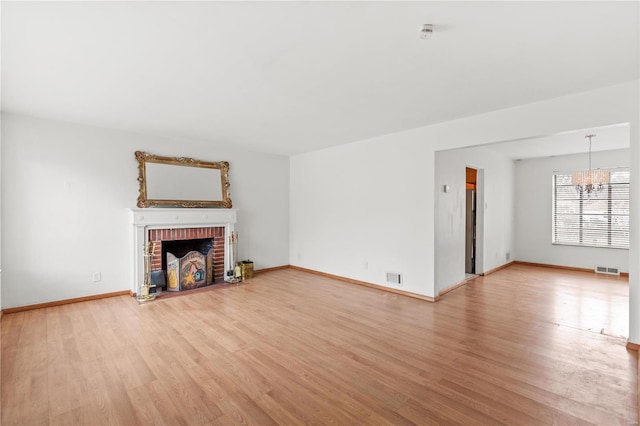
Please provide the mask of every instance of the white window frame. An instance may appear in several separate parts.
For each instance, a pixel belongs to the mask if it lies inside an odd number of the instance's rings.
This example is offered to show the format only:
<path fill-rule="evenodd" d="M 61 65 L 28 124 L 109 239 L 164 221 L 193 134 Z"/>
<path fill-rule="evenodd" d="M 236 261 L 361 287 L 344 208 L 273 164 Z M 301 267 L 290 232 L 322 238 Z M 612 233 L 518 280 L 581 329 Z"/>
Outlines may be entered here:
<path fill-rule="evenodd" d="M 622 244 L 616 244 L 612 235 L 612 229 L 613 219 L 619 217 L 627 217 L 627 226 L 629 222 L 629 208 L 627 207 L 626 214 L 618 213 L 613 214 L 612 205 L 614 201 L 612 198 L 613 188 L 617 186 L 624 191 L 624 186 L 627 185 L 627 198 L 616 200 L 626 200 L 629 204 L 630 185 L 629 181 L 621 183 L 617 183 L 613 182 L 601 191 L 608 192 L 608 197 L 604 198 L 607 202 L 607 213 L 589 214 L 584 212 L 584 205 L 592 199 L 585 194 L 580 193 L 573 187 L 570 188 L 576 193 L 577 213 L 558 213 L 557 209 L 558 199 L 558 187 L 569 187 L 572 185 L 564 184 L 557 185 L 558 176 L 564 177 L 573 175 L 569 172 L 554 172 L 552 178 L 552 244 L 557 245 L 588 247 L 629 250 L 629 227 L 626 228 L 626 242 L 623 233 Z M 603 233 L 599 237 L 607 236 L 607 244 L 597 243 L 586 241 L 584 235 L 589 233 L 596 234 L 599 228 L 589 228 L 585 226 L 584 217 L 590 215 L 599 216 L 603 216 L 607 217 L 607 227 L 602 229 Z M 563 229 L 559 216 L 577 216 L 579 225 L 577 229 L 579 234 L 577 242 L 562 239 L 563 233 L 558 231 Z M 610 169 L 611 173 L 618 172 L 630 172 L 628 166 Z M 563 198 L 559 201 L 574 201 L 571 199 Z M 599 201 L 604 200 L 599 197 Z"/>

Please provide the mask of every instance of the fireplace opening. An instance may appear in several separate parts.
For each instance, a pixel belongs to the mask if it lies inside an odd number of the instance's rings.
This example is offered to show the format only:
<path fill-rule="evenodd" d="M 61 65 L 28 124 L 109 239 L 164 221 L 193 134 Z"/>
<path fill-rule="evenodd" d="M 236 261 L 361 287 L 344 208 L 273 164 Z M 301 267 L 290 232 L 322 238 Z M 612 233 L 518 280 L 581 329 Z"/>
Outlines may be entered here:
<path fill-rule="evenodd" d="M 167 287 L 167 291 L 183 291 L 210 285 L 214 283 L 214 241 L 211 237 L 202 239 L 178 240 L 162 242 L 162 265 L 165 272 Z"/>
<path fill-rule="evenodd" d="M 162 241 L 162 252 L 161 256 L 162 262 L 162 268 L 165 272 L 167 269 L 167 260 L 166 256 L 168 252 L 179 258 L 181 258 L 191 251 L 197 251 L 206 257 L 214 247 L 214 242 L 212 238 L 205 238 L 203 239 L 180 240 L 168 241 Z"/>
<path fill-rule="evenodd" d="M 224 282 L 225 236 L 225 227 L 204 227 L 202 228 L 180 228 L 150 229 L 147 240 L 154 243 L 151 265 L 151 283 L 156 286 L 156 292 L 177 292 Z"/>

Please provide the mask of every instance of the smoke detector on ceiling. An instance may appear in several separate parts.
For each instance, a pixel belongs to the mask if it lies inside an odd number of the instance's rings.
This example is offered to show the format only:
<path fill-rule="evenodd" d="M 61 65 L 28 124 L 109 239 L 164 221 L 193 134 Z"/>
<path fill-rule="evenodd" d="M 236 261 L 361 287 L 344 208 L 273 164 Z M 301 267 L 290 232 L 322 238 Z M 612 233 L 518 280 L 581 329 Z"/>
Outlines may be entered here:
<path fill-rule="evenodd" d="M 423 39 L 430 39 L 433 33 L 433 25 L 431 24 L 423 24 L 420 30 L 420 38 Z"/>

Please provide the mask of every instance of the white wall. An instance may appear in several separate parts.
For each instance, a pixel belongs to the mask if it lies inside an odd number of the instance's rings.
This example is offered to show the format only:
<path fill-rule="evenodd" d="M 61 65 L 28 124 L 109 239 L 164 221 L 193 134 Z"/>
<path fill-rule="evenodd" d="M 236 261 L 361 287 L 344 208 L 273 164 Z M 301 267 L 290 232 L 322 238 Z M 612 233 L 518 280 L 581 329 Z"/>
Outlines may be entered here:
<path fill-rule="evenodd" d="M 433 281 L 424 277 L 433 277 L 433 263 L 423 257 L 433 245 L 433 209 L 426 203 L 433 190 L 433 178 L 423 173 L 424 167 L 433 168 L 433 152 L 430 158 L 420 155 L 411 156 L 411 143 L 397 140 L 391 148 L 383 141 L 374 141 L 364 144 L 357 143 L 291 157 L 291 199 L 296 200 L 291 209 L 291 264 L 377 284 L 385 285 L 385 272 L 402 273 L 403 279 L 403 290 L 429 295 L 433 291 L 426 287 Z"/>
<path fill-rule="evenodd" d="M 553 134 L 566 131 L 630 122 L 632 182 L 639 180 L 636 168 L 640 169 L 640 149 L 638 139 L 640 89 L 637 81 L 576 94 L 383 136 L 317 152 L 293 156 L 291 160 L 291 191 L 290 262 L 295 265 L 384 285 L 382 272 L 390 268 L 405 274 L 405 290 L 435 296 L 435 170 L 434 157 L 436 151 Z M 638 278 L 640 259 L 640 213 L 632 217 L 630 277 L 630 342 L 640 342 L 640 283 Z M 632 212 L 640 210 L 638 189 L 633 189 Z M 364 268 L 365 259 L 369 261 L 369 269 Z"/>
<path fill-rule="evenodd" d="M 516 243 L 517 259 L 523 261 L 593 269 L 597 265 L 618 267 L 625 272 L 629 271 L 629 250 L 555 245 L 551 244 L 552 230 L 552 177 L 554 171 L 572 171 L 585 168 L 588 164 L 588 154 L 580 154 L 522 160 L 516 162 L 516 182 L 518 190 L 516 194 Z M 630 153 L 628 149 L 597 152 L 592 153 L 593 167 L 604 168 L 623 166 L 629 167 Z"/>
<path fill-rule="evenodd" d="M 2 136 L 0 131 L 0 242 L 2 239 L 1 225 L 2 221 L 1 219 L 2 203 L 2 189 L 1 180 L 2 160 L 1 162 L 2 156 L 1 154 L 2 150 Z M 0 310 L 2 307 L 2 268 L 1 243 L 0 246 Z M 1 21 L 2 3 L 0 5 L 0 23 Z M 0 113 L 0 129 L 2 128 L 2 118 Z M 0 86 L 0 99 L 2 99 L 1 92 L 1 83 Z M 1 64 L 1 54 L 0 57 L 0 70 L 2 69 Z M 0 32 L 0 47 L 1 45 L 1 30 Z"/>
<path fill-rule="evenodd" d="M 6 308 L 129 289 L 129 230 L 127 209 L 135 206 L 138 193 L 137 168 L 134 151 L 141 150 L 160 155 L 185 156 L 211 161 L 225 160 L 230 162 L 230 187 L 233 207 L 239 209 L 237 229 L 240 235 L 239 257 L 254 259 L 256 269 L 288 264 L 288 205 L 289 161 L 287 157 L 238 151 L 216 147 L 204 141 L 165 139 L 10 114 L 2 114 L 2 234 L 3 271 L 2 306 Z M 92 283 L 92 272 L 102 272 L 102 282 Z"/>
<path fill-rule="evenodd" d="M 2 197 L 3 199 L 2 192 L 2 133 L 0 130 L 0 242 L 2 241 Z M 2 259 L 1 252 L 2 254 L 2 248 L 0 243 L 0 309 L 2 308 Z M 2 129 L 2 116 L 0 113 L 0 129 Z"/>
<path fill-rule="evenodd" d="M 509 158 L 495 151 L 482 147 L 468 148 L 436 152 L 436 219 L 435 228 L 437 249 L 435 255 L 436 291 L 439 292 L 465 280 L 465 241 L 466 167 L 481 169 L 482 180 L 479 184 L 477 208 L 478 240 L 478 251 L 483 255 L 476 260 L 476 273 L 485 272 L 507 263 L 506 257 L 507 253 L 514 259 L 514 162 Z M 449 185 L 450 189 L 446 194 L 443 190 L 443 185 Z"/>

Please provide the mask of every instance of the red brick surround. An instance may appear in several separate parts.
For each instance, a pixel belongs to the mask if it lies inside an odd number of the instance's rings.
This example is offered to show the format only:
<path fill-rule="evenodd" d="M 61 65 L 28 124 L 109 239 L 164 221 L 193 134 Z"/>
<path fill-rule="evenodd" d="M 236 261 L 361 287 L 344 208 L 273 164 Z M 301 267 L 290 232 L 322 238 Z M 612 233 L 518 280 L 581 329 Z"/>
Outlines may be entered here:
<path fill-rule="evenodd" d="M 152 229 L 148 230 L 148 241 L 155 243 L 151 266 L 151 270 L 158 270 L 162 269 L 162 241 L 168 241 L 198 239 L 212 238 L 214 243 L 214 282 L 220 282 L 224 280 L 224 259 L 225 227 L 201 227 L 199 228 L 182 228 L 160 229 Z"/>

